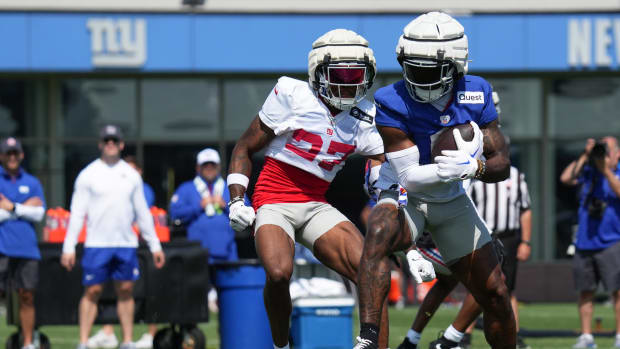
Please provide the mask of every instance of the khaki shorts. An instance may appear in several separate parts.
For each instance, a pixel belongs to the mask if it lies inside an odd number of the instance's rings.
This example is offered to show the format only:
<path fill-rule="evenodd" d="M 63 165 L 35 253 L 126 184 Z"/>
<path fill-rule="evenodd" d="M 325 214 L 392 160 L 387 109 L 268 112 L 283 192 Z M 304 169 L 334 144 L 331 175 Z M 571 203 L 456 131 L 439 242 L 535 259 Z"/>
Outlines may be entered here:
<path fill-rule="evenodd" d="M 460 258 L 480 248 L 491 241 L 490 231 L 479 215 L 472 201 L 467 195 L 463 194 L 450 201 L 436 203 L 423 201 L 410 195 L 404 211 L 410 230 L 412 241 L 416 241 L 417 237 L 422 235 L 425 230 L 431 233 L 432 238 L 435 242 L 438 250 L 448 266 L 455 262 Z M 385 190 L 381 192 L 381 198 L 390 198 L 398 201 L 398 192 Z"/>
<path fill-rule="evenodd" d="M 255 234 L 262 225 L 271 224 L 281 227 L 290 237 L 294 241 L 299 242 L 311 250 L 313 250 L 313 245 L 316 240 L 339 223 L 345 221 L 349 221 L 346 217 L 335 208 L 326 203 L 316 202 L 308 202 L 306 203 L 289 203 L 267 204 L 260 207 L 256 213 Z"/>

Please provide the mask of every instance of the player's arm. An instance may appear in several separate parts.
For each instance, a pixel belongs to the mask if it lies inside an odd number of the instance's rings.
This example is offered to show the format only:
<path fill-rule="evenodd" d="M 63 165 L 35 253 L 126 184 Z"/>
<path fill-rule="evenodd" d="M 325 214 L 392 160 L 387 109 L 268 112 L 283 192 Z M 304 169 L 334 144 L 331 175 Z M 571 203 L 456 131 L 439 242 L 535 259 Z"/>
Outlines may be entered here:
<path fill-rule="evenodd" d="M 510 173 L 510 166 L 509 147 L 505 137 L 501 131 L 497 119 L 485 125 L 480 127 L 483 135 L 484 149 L 483 153 L 486 159 L 483 171 L 477 178 L 484 182 L 490 183 L 503 181 L 509 177 Z"/>
<path fill-rule="evenodd" d="M 261 121 L 259 116 L 257 115 L 242 136 L 237 142 L 232 152 L 228 179 L 227 183 L 230 191 L 230 195 L 232 199 L 239 198 L 243 198 L 246 190 L 252 170 L 251 156 L 262 149 L 272 141 L 275 137 L 274 132 Z M 240 176 L 244 176 L 247 181 L 242 178 L 242 183 L 238 183 Z"/>
<path fill-rule="evenodd" d="M 227 182 L 230 194 L 229 209 L 230 226 L 237 231 L 241 231 L 245 229 L 253 223 L 255 216 L 253 208 L 246 205 L 244 197 L 252 170 L 251 156 L 265 147 L 275 138 L 275 133 L 261 121 L 260 117 L 257 115 L 234 147 L 231 157 L 231 163 Z"/>
<path fill-rule="evenodd" d="M 442 181 L 437 174 L 437 164 L 430 164 L 420 165 L 419 161 L 420 157 L 419 151 L 416 145 L 404 131 L 396 127 L 379 126 L 378 129 L 383 140 L 386 157 L 392 168 L 396 173 L 400 183 L 406 190 L 414 192 L 425 186 L 435 184 Z"/>

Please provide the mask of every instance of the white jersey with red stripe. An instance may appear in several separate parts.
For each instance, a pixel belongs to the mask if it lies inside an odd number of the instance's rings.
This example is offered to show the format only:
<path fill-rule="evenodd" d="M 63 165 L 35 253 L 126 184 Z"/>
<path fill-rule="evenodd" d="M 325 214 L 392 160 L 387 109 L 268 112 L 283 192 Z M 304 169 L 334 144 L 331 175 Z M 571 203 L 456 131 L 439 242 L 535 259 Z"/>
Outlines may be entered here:
<path fill-rule="evenodd" d="M 374 104 L 366 100 L 361 101 L 356 107 L 333 116 L 327 107 L 316 95 L 307 82 L 287 77 L 281 77 L 267 99 L 258 114 L 261 121 L 274 132 L 276 136 L 267 147 L 265 154 L 267 160 L 257 183 L 254 200 L 258 199 L 259 203 L 254 203 L 255 207 L 268 203 L 281 202 L 305 202 L 324 195 L 328 185 L 343 166 L 348 156 L 353 154 L 374 155 L 383 153 L 383 143 L 374 123 L 375 108 Z M 313 192 L 312 187 L 320 188 Z M 307 185 L 311 183 L 318 185 Z"/>

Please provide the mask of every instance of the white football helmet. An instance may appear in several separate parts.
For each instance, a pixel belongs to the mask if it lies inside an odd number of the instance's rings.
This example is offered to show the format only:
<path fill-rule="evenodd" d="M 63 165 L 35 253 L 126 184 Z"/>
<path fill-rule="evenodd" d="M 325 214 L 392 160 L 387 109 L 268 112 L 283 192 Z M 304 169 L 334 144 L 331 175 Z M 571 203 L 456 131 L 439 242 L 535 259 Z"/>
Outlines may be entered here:
<path fill-rule="evenodd" d="M 342 29 L 336 29 L 328 32 L 317 39 L 313 44 L 308 56 L 308 66 L 309 82 L 311 86 L 327 103 L 340 110 L 349 110 L 363 99 L 374 80 L 376 73 L 376 61 L 372 50 L 368 46 L 368 41 L 353 31 Z"/>
<path fill-rule="evenodd" d="M 414 100 L 425 103 L 434 101 L 449 93 L 454 85 L 455 81 L 461 78 L 467 73 L 468 65 L 468 41 L 462 25 L 449 15 L 441 12 L 432 12 L 418 16 L 405 27 L 396 47 L 397 58 L 402 67 L 406 86 L 410 95 Z"/>

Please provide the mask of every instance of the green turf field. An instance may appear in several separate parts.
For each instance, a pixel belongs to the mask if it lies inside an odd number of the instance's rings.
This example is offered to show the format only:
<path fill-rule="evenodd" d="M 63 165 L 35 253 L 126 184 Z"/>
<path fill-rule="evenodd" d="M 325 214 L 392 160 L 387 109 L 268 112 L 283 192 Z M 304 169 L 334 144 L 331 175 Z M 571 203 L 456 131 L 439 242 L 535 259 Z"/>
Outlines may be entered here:
<path fill-rule="evenodd" d="M 529 329 L 560 329 L 564 330 L 577 329 L 579 325 L 576 304 L 525 304 L 520 307 L 521 317 L 521 327 Z M 411 307 L 400 310 L 390 308 L 390 345 L 393 349 L 397 347 L 409 327 L 417 307 Z M 41 329 L 51 339 L 53 349 L 74 349 L 77 342 L 78 331 L 77 326 L 48 326 Z M 419 347 L 426 349 L 430 341 L 436 338 L 438 332 L 444 329 L 451 321 L 458 311 L 457 307 L 442 306 L 423 334 L 422 341 Z M 526 342 L 534 348 L 571 348 L 576 338 L 526 338 Z M 217 316 L 213 315 L 210 323 L 200 325 L 207 337 L 208 349 L 219 349 L 219 339 L 217 333 Z M 595 317 L 601 317 L 603 330 L 612 330 L 615 324 L 611 306 L 597 305 L 595 309 Z M 476 329 L 473 340 L 473 348 L 487 348 L 482 332 Z M 605 338 L 594 336 L 599 348 L 613 348 L 613 338 L 609 337 Z M 5 321 L 1 321 L 0 330 L 0 340 L 4 341 L 9 333 L 14 331 L 14 327 L 7 327 Z M 137 325 L 135 331 L 135 339 L 139 337 L 146 329 L 146 325 Z M 357 316 L 354 320 L 355 327 L 353 335 L 357 334 Z M 117 325 L 117 335 L 120 333 Z"/>

